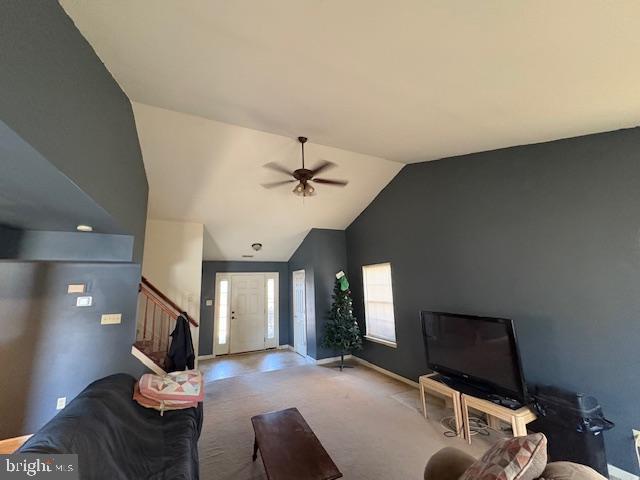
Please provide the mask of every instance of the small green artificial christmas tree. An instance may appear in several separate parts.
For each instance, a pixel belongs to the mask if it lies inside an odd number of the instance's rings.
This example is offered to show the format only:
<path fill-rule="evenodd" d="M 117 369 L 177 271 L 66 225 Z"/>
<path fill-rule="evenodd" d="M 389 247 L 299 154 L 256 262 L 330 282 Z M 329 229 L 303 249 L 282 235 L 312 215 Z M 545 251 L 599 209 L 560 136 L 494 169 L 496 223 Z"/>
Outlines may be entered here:
<path fill-rule="evenodd" d="M 336 281 L 334 286 L 333 303 L 328 316 L 328 321 L 325 327 L 325 334 L 322 343 L 324 347 L 339 350 L 341 357 L 340 370 L 349 367 L 344 365 L 344 355 L 351 353 L 362 348 L 362 336 L 359 327 L 353 314 L 352 300 L 348 282 L 344 273 L 341 271 L 336 276 Z"/>

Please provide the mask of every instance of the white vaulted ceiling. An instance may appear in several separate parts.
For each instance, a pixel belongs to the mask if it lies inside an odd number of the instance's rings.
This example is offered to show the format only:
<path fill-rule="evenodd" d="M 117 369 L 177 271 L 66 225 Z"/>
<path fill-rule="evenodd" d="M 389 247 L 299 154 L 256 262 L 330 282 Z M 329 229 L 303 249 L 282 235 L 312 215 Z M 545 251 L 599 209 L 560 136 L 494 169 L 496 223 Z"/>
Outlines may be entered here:
<path fill-rule="evenodd" d="M 129 96 L 136 101 L 292 137 L 304 133 L 318 143 L 404 162 L 422 161 L 460 154 L 609 130 L 640 124 L 640 3 L 636 0 L 293 0 L 112 0 L 106 1 L 62 0 L 63 6 Z"/>
<path fill-rule="evenodd" d="M 288 178 L 282 174 L 261 167 L 267 162 L 276 162 L 292 170 L 300 166 L 300 146 L 297 140 L 150 106 L 134 103 L 133 107 L 150 188 L 149 213 L 150 218 L 198 222 L 205 224 L 204 257 L 211 260 L 242 260 L 243 254 L 255 254 L 251 260 L 270 261 L 287 261 L 311 228 L 345 229 L 402 167 L 400 163 L 307 142 L 305 150 L 306 165 L 313 167 L 321 158 L 337 163 L 336 167 L 323 173 L 321 177 L 349 179 L 349 186 L 342 188 L 316 184 L 317 196 L 304 199 L 294 196 L 291 184 L 268 190 L 259 184 Z M 263 250 L 257 253 L 249 247 L 254 242 L 263 243 Z"/>
<path fill-rule="evenodd" d="M 403 163 L 431 160 L 448 156 L 634 126 L 640 123 L 640 2 L 633 0 L 505 0 L 268 0 L 111 0 L 107 1 L 61 0 L 62 5 L 133 102 L 151 189 L 150 210 L 152 217 L 203 222 L 208 233 L 207 258 L 238 259 L 252 240 L 266 243 L 261 260 L 285 260 L 310 227 L 345 228 L 394 175 Z M 351 182 L 345 190 L 321 188 L 320 194 L 303 205 L 285 188 L 266 192 L 257 183 L 279 177 L 260 168 L 267 161 L 278 161 L 294 168 L 298 162 L 295 136 L 309 136 L 310 161 L 323 157 L 341 165 L 329 176 L 345 178 Z M 182 191 L 171 201 L 168 191 Z"/>

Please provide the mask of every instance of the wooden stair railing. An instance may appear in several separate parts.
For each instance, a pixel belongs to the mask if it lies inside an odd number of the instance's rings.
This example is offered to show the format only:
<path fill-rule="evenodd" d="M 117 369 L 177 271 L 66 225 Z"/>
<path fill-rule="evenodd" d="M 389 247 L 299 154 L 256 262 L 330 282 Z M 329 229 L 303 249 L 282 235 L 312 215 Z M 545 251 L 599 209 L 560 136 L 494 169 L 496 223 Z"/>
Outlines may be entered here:
<path fill-rule="evenodd" d="M 138 312 L 135 347 L 143 353 L 162 369 L 164 369 L 166 356 L 170 343 L 170 335 L 174 328 L 178 317 L 183 311 L 180 307 L 144 277 L 142 277 L 139 287 Z M 191 325 L 198 327 L 198 323 L 190 315 L 186 314 L 187 319 Z"/>

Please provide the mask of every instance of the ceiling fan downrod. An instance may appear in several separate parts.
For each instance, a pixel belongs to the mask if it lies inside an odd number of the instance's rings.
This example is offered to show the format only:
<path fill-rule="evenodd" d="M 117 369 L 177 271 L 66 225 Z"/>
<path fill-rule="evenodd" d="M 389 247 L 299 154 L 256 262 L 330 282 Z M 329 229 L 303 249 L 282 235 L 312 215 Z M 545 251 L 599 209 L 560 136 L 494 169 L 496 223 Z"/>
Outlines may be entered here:
<path fill-rule="evenodd" d="M 300 136 L 298 139 L 301 144 L 302 152 L 302 169 L 306 168 L 305 167 L 304 158 L 304 145 L 307 141 L 308 139 L 305 137 Z"/>

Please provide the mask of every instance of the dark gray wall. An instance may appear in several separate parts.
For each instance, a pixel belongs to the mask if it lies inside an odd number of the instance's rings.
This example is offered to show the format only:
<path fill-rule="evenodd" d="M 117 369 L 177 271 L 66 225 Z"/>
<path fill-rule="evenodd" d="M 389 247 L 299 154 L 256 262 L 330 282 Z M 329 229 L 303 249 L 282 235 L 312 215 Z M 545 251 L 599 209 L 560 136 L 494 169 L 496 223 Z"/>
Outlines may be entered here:
<path fill-rule="evenodd" d="M 205 301 L 209 299 L 215 300 L 215 279 L 216 273 L 231 272 L 279 272 L 279 345 L 285 345 L 289 344 L 290 318 L 289 308 L 290 302 L 290 294 L 289 277 L 287 267 L 287 262 L 276 262 L 212 261 L 203 261 L 200 316 L 199 351 L 199 355 L 209 355 L 213 353 L 214 306 L 206 306 Z"/>
<path fill-rule="evenodd" d="M 130 102 L 57 2 L 4 0 L 0 8 L 0 121 L 4 131 L 0 169 L 4 184 L 12 186 L 0 192 L 0 204 L 9 206 L 24 231 L 0 228 L 0 246 L 18 257 L 114 261 L 126 259 L 135 263 L 56 263 L 0 262 L 0 363 L 4 367 L 0 376 L 0 439 L 34 432 L 55 414 L 56 397 L 66 396 L 69 401 L 88 383 L 116 371 L 139 375 L 145 369 L 130 353 L 135 337 L 135 315 L 146 218 L 147 184 Z M 54 230 L 70 229 L 87 214 L 100 227 L 123 236 L 79 236 L 75 233 L 31 231 L 44 226 L 33 219 L 49 214 L 56 222 L 43 228 Z M 87 308 L 74 307 L 75 295 L 66 295 L 68 283 L 85 283 L 94 305 Z M 122 324 L 100 326 L 100 314 L 122 313 Z M 32 148 L 13 148 L 23 141 Z M 11 216 L 1 211 L 3 224 Z M 80 208 L 77 204 L 87 196 L 87 203 Z M 60 175 L 43 165 L 47 161 Z"/>
<path fill-rule="evenodd" d="M 34 432 L 56 414 L 56 398 L 66 396 L 69 402 L 90 382 L 113 373 L 124 372 L 139 376 L 145 368 L 130 353 L 135 337 L 136 292 L 141 268 L 134 264 L 80 264 L 0 262 L 0 365 L 4 365 L 0 378 L 0 438 L 8 438 Z M 83 283 L 87 285 L 87 295 L 93 296 L 93 307 L 74 307 L 76 295 L 66 294 L 68 283 Z M 99 317 L 104 313 L 122 313 L 122 324 L 101 326 Z"/>
<path fill-rule="evenodd" d="M 51 231 L 76 231 L 76 225 L 83 224 L 93 226 L 96 232 L 115 234 L 126 234 L 127 232 L 120 228 L 112 217 L 90 197 L 35 149 L 0 120 L 0 206 L 0 224 L 23 230 Z"/>
<path fill-rule="evenodd" d="M 134 260 L 139 263 L 142 257 L 148 188 L 133 115 L 130 102 L 95 53 L 56 1 L 39 1 L 3 0 L 0 16 L 0 119 L 9 127 L 77 185 L 114 218 L 127 233 L 135 236 Z"/>
<path fill-rule="evenodd" d="M 0 226 L 0 259 L 15 259 L 29 261 L 65 261 L 128 262 L 132 261 L 133 236 L 127 235 L 115 235 L 91 233 L 48 231 L 38 231 L 9 229 Z"/>
<path fill-rule="evenodd" d="M 369 361 L 408 378 L 415 379 L 427 371 L 418 313 L 422 309 L 514 318 L 528 383 L 549 383 L 595 395 L 617 427 L 605 435 L 610 463 L 638 474 L 630 429 L 640 426 L 638 360 L 640 298 L 640 129 L 633 129 L 512 148 L 406 166 L 347 230 L 347 246 L 356 313 L 363 320 L 362 265 L 390 261 L 392 267 L 398 349 L 367 342 L 361 356 Z"/>
<path fill-rule="evenodd" d="M 307 354 L 316 360 L 335 356 L 335 352 L 321 346 L 326 321 L 332 301 L 332 295 L 336 272 L 347 269 L 346 241 L 345 232 L 341 230 L 321 229 L 312 229 L 299 247 L 289 260 L 289 277 L 293 271 L 305 269 L 307 315 Z M 290 337 L 293 342 L 293 325 L 291 325 Z"/>
<path fill-rule="evenodd" d="M 315 245 L 313 231 L 312 229 L 288 261 L 288 267 L 289 272 L 288 276 L 291 280 L 293 271 L 301 270 L 305 270 L 305 292 L 307 332 L 306 331 L 307 349 L 307 355 L 316 359 L 316 333 L 315 282 L 315 254 L 314 249 Z M 292 312 L 290 326 L 290 332 L 289 337 L 291 341 L 291 346 L 294 347 L 293 312 L 293 298 L 290 293 L 290 311 Z"/>
<path fill-rule="evenodd" d="M 316 333 L 316 360 L 335 356 L 337 352 L 322 347 L 321 342 L 324 335 L 325 326 L 332 302 L 333 290 L 336 278 L 335 274 L 341 270 L 347 272 L 347 257 L 345 232 L 340 230 L 313 229 L 313 235 L 315 239 L 315 250 L 316 260 L 314 268 L 315 283 Z"/>

